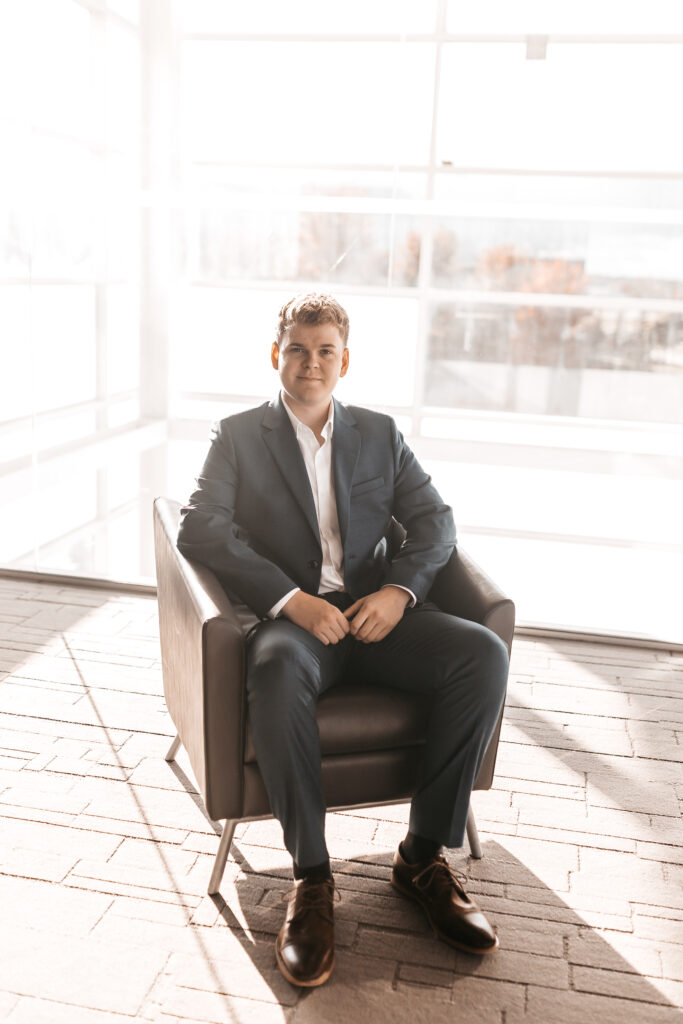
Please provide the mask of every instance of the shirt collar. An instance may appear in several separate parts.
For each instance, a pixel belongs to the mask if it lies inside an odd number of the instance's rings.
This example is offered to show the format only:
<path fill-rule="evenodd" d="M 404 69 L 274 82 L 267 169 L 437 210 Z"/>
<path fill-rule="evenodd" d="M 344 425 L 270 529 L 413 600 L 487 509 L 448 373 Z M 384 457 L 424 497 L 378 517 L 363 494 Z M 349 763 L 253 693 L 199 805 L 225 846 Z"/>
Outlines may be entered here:
<path fill-rule="evenodd" d="M 284 391 L 280 391 L 281 400 L 287 414 L 297 437 L 301 436 L 301 433 L 307 431 L 314 433 L 311 429 L 300 420 L 296 416 L 290 408 L 287 402 Z M 328 417 L 321 431 L 322 436 L 327 440 L 332 437 L 334 425 L 334 403 L 331 397 L 328 413 Z"/>

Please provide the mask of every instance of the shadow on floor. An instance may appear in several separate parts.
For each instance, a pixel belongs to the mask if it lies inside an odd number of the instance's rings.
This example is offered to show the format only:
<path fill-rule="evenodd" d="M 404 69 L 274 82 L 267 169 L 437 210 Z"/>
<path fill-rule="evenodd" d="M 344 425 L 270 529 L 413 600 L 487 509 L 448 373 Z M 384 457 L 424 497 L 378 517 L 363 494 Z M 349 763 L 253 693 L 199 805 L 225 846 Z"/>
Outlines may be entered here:
<path fill-rule="evenodd" d="M 475 862 L 459 850 L 448 853 L 452 865 L 470 875 L 469 889 L 496 927 L 502 948 L 492 956 L 480 957 L 459 953 L 435 939 L 419 908 L 396 893 L 389 884 L 392 853 L 333 861 L 333 872 L 343 900 L 336 907 L 337 964 L 329 983 L 314 990 L 296 990 L 279 976 L 272 947 L 286 910 L 282 901 L 292 882 L 287 867 L 255 872 L 250 858 L 259 859 L 259 848 L 234 841 L 231 856 L 240 868 L 229 888 L 227 901 L 219 894 L 213 898 L 221 919 L 215 927 L 228 926 L 250 957 L 279 1007 L 295 1008 L 287 1019 L 296 1024 L 338 1022 L 415 1022 L 497 1024 L 565 1024 L 593 1019 L 605 1024 L 681 1024 L 680 1012 L 664 993 L 667 983 L 655 983 L 644 975 L 662 973 L 655 947 L 610 930 L 609 941 L 562 898 L 562 887 L 550 888 L 499 842 L 484 841 L 484 859 Z M 229 966 L 212 963 L 214 991 L 224 993 L 226 1020 L 230 1020 L 230 995 L 237 994 Z M 568 893 L 568 873 L 560 862 L 556 878 Z"/>
<path fill-rule="evenodd" d="M 683 704 L 680 696 L 683 668 L 674 671 L 663 663 L 659 672 L 653 673 L 651 660 L 639 667 L 638 651 L 628 660 L 630 651 L 615 646 L 612 660 L 606 661 L 580 643 L 548 639 L 542 643 L 552 653 L 586 670 L 586 679 L 575 679 L 570 668 L 564 681 L 556 668 L 548 678 L 543 667 L 532 669 L 533 694 L 525 699 L 522 688 L 507 697 L 504 721 L 557 759 L 558 765 L 576 772 L 578 784 L 583 786 L 586 772 L 595 797 L 592 805 L 679 821 L 680 811 L 673 784 L 680 778 L 681 749 L 676 742 L 673 730 L 679 727 Z M 650 822 L 651 834 L 638 836 L 652 842 L 662 842 L 655 823 Z M 548 709 L 544 709 L 546 687 L 553 686 Z M 514 746 L 503 734 L 502 741 Z M 602 718 L 605 728 L 598 728 Z"/>

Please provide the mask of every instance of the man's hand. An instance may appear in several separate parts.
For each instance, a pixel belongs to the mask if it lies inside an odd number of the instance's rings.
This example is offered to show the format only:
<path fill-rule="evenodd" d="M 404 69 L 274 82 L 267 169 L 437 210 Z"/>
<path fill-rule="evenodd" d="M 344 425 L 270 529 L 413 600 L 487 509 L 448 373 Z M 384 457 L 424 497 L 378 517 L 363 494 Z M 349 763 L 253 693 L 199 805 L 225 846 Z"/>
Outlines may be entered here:
<path fill-rule="evenodd" d="M 328 602 L 299 590 L 287 602 L 282 610 L 283 615 L 312 634 L 325 645 L 336 644 L 346 636 L 350 630 L 349 623 L 340 610 Z"/>
<path fill-rule="evenodd" d="M 372 643 L 382 640 L 395 626 L 402 617 L 410 595 L 405 589 L 388 584 L 380 590 L 357 600 L 344 612 L 344 616 L 351 621 L 350 632 L 356 639 L 366 643 Z"/>

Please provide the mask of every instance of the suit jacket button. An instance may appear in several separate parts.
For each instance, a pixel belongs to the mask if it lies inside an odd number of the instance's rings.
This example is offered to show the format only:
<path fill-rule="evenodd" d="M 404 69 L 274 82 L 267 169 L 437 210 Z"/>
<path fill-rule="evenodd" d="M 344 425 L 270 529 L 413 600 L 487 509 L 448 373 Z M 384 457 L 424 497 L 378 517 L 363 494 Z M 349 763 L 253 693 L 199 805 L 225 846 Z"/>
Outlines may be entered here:
<path fill-rule="evenodd" d="M 311 560 L 308 562 L 308 566 L 313 569 L 318 569 L 320 566 L 320 561 L 316 560 Z"/>

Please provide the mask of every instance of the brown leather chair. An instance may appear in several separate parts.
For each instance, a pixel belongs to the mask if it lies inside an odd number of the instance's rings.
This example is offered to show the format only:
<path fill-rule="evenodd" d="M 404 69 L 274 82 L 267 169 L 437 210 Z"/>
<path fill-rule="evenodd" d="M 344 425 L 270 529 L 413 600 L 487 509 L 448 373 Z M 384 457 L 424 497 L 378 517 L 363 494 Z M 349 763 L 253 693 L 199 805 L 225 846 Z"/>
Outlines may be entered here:
<path fill-rule="evenodd" d="M 253 749 L 247 717 L 244 634 L 232 604 L 213 571 L 185 558 L 176 546 L 181 505 L 163 497 L 154 501 L 155 546 L 163 681 L 166 704 L 178 733 L 165 758 L 171 762 L 182 742 L 211 820 L 225 819 L 208 893 L 218 892 L 236 823 L 272 815 Z M 323 785 L 328 808 L 337 809 L 406 802 L 413 792 L 424 736 L 429 701 L 423 696 L 346 680 L 320 697 L 318 714 L 321 743 Z M 514 605 L 459 547 L 439 574 L 429 596 L 442 610 L 486 625 L 511 648 L 514 625 Z M 489 789 L 492 784 L 502 713 L 475 783 L 477 789 Z M 466 829 L 473 857 L 481 857 L 481 849 L 471 808 Z M 404 531 L 396 522 L 389 543 L 400 544 Z"/>

